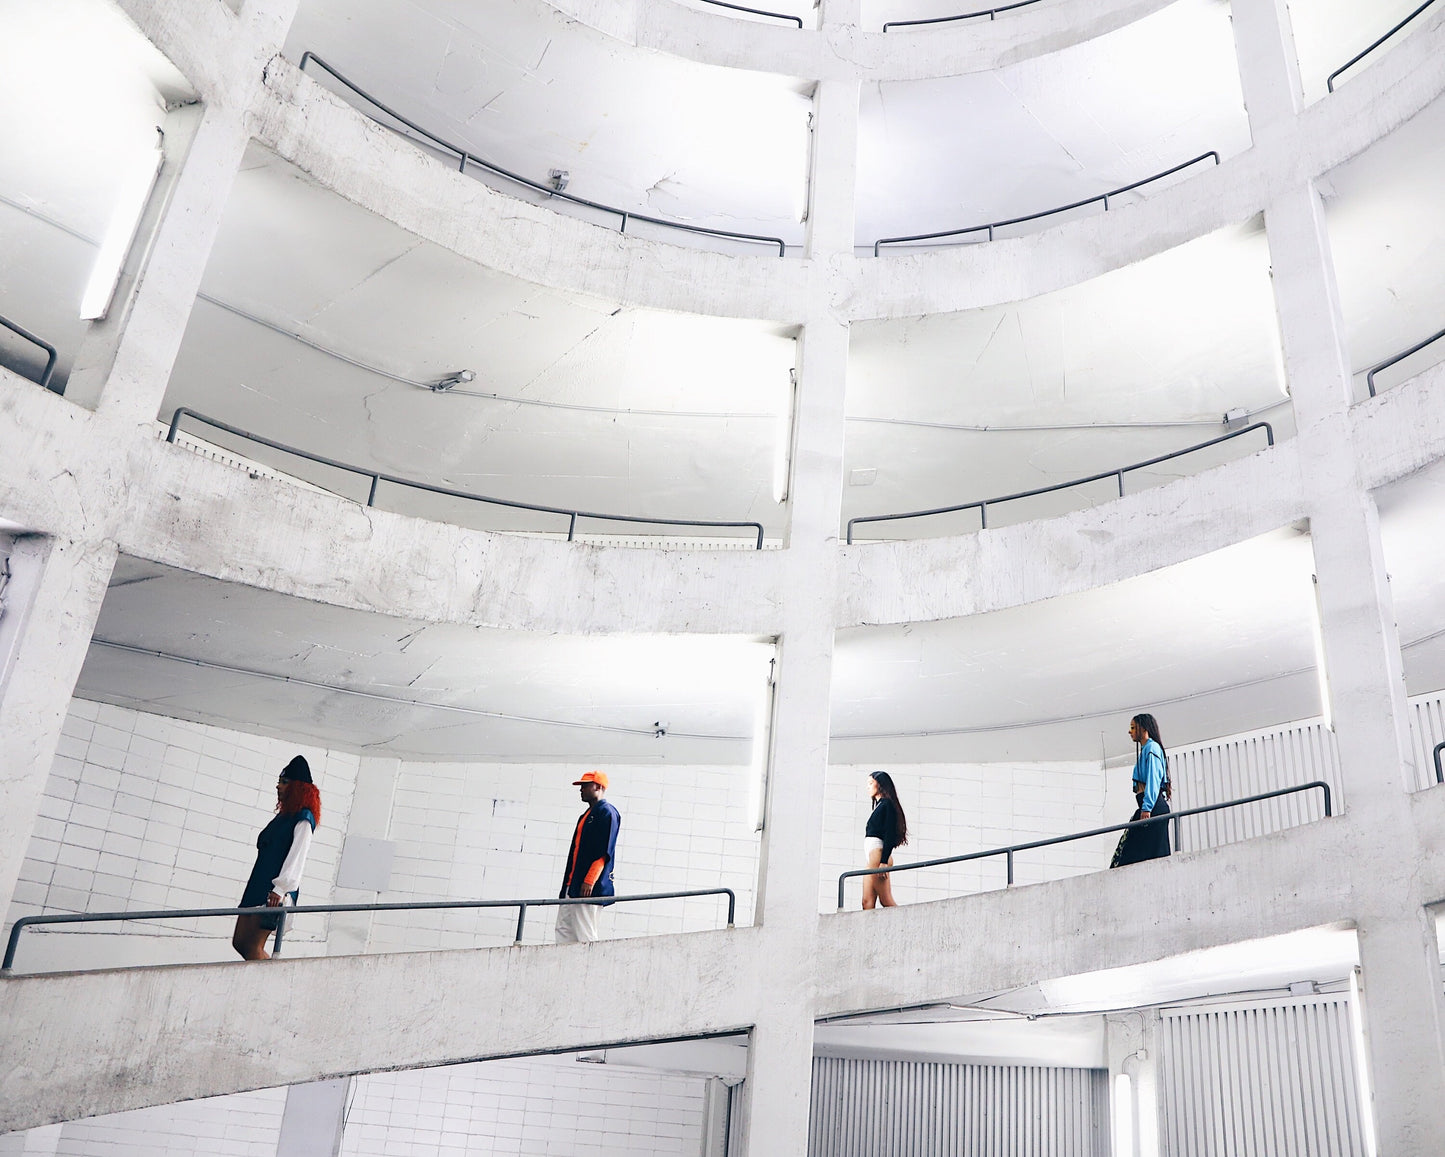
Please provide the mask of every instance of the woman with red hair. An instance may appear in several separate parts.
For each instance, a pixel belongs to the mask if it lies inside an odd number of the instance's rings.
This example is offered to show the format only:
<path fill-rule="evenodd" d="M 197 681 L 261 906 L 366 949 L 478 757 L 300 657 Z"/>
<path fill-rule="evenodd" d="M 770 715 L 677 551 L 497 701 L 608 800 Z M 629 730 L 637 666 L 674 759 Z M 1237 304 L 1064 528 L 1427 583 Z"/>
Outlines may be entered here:
<path fill-rule="evenodd" d="M 274 914 L 238 916 L 232 940 L 233 948 L 245 960 L 264 960 L 270 958 L 264 943 L 280 925 L 284 914 L 280 910 L 285 903 L 295 903 L 312 835 L 321 815 L 320 798 L 305 757 L 297 754 L 283 770 L 277 783 L 277 814 L 261 832 L 257 840 L 258 854 L 240 903 L 241 908 L 265 906 L 278 909 Z"/>

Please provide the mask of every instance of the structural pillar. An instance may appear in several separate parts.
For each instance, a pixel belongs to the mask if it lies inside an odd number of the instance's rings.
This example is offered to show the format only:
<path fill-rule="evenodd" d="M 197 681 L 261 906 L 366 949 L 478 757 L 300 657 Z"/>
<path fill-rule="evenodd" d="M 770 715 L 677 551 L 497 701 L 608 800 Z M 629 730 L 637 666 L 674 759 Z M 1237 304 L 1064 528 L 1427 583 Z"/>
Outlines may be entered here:
<path fill-rule="evenodd" d="M 73 692 L 117 555 L 113 544 L 89 545 L 29 535 L 16 537 L 8 558 L 9 578 L 5 588 L 4 613 L 0 617 L 0 912 L 8 911 Z"/>
<path fill-rule="evenodd" d="M 854 243 L 853 196 L 859 86 L 854 82 L 822 81 L 815 92 L 807 256 L 814 313 L 804 319 L 799 344 L 789 492 L 790 516 L 783 564 L 785 600 L 779 648 L 764 826 L 759 866 L 757 917 L 767 939 L 770 983 L 761 997 L 749 1054 L 745 1151 L 749 1155 L 807 1152 L 813 1042 L 813 995 L 822 833 L 822 804 L 828 759 L 831 671 L 838 585 L 848 324 L 834 303 L 845 301 Z M 856 3 L 844 9 L 824 8 L 824 27 L 857 24 Z"/>

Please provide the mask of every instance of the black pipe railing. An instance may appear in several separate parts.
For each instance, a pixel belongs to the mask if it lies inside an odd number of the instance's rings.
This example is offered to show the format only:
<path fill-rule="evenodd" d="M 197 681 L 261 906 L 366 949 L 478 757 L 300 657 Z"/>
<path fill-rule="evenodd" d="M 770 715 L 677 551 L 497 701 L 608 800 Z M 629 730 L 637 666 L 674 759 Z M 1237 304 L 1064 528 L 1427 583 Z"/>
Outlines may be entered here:
<path fill-rule="evenodd" d="M 457 910 L 464 909 L 519 908 L 514 943 L 522 943 L 527 908 L 626 903 L 723 895 L 727 896 L 727 928 L 734 928 L 736 897 L 732 888 L 718 888 L 603 897 L 402 902 L 365 904 L 319 904 L 286 906 L 282 918 L 299 914 L 359 912 Z M 275 907 L 217 908 L 26 916 L 17 919 L 11 929 L 0 971 L 11 971 L 21 934 L 26 927 L 45 924 L 78 924 L 125 921 L 276 914 Z"/>
<path fill-rule="evenodd" d="M 39 385 L 48 389 L 58 356 L 57 350 L 54 346 L 5 317 L 0 316 L 0 325 L 21 337 L 21 338 L 45 351 L 47 358 L 43 371 L 37 380 Z"/>
<path fill-rule="evenodd" d="M 1445 330 L 1441 330 L 1406 350 L 1393 356 L 1370 369 L 1366 376 L 1368 392 L 1371 397 L 1376 396 L 1375 378 L 1376 374 L 1393 366 L 1406 359 L 1445 337 Z"/>
<path fill-rule="evenodd" d="M 1327 818 L 1332 816 L 1332 795 L 1330 786 L 1324 781 L 1319 780 L 1255 795 L 1171 813 L 1164 816 L 1128 822 L 1050 838 L 976 852 L 887 867 L 854 869 L 841 873 L 838 879 L 838 910 L 844 908 L 846 880 L 853 877 L 893 873 L 949 865 L 1002 855 L 1006 857 L 1007 885 L 1014 885 L 1014 856 L 1021 852 L 1162 823 L 1174 823 L 1174 849 L 1179 850 L 1179 820 L 1196 815 L 1241 806 L 1296 793 L 1318 789 L 1322 791 L 1324 814 Z"/>
<path fill-rule="evenodd" d="M 1040 2 L 1040 0 L 1015 0 L 1015 2 L 991 8 L 950 16 L 884 22 L 883 32 L 888 32 L 890 28 L 910 26 L 928 25 L 959 21 L 987 15 L 991 21 L 995 19 L 997 14 L 1025 7 Z"/>
<path fill-rule="evenodd" d="M 1200 443 L 1119 468 L 1064 482 L 1016 493 L 973 502 L 903 513 L 861 516 L 850 519 L 847 524 L 846 541 L 852 545 L 855 524 L 903 520 L 978 509 L 982 528 L 987 529 L 987 507 L 993 505 L 1059 491 L 1109 478 L 1117 478 L 1119 497 L 1124 497 L 1124 474 L 1143 469 L 1239 437 L 1258 429 L 1265 430 L 1268 446 L 1274 446 L 1273 427 L 1267 422 L 1259 421 Z"/>
<path fill-rule="evenodd" d="M 802 18 L 798 16 L 757 9 L 727 2 L 727 0 L 703 0 L 701 1 L 715 6 L 759 16 L 767 17 L 796 23 L 799 30 L 804 27 Z"/>
<path fill-rule="evenodd" d="M 1037 220 L 1083 207 L 1102 200 L 1105 212 L 1109 210 L 1111 198 L 1172 175 L 1212 157 L 1216 167 L 1221 163 L 1219 152 L 1211 150 L 1158 173 L 1106 192 L 1061 206 L 1026 215 L 972 227 L 916 235 L 889 237 L 876 240 L 873 245 L 873 256 L 879 256 L 880 246 L 942 239 L 987 231 L 987 241 L 993 241 L 996 229 Z"/>
<path fill-rule="evenodd" d="M 1442 767 L 1442 752 L 1445 752 L 1445 740 L 1440 743 L 1436 744 L 1433 750 L 1433 758 L 1437 784 L 1445 784 L 1445 767 Z"/>
<path fill-rule="evenodd" d="M 621 515 L 571 509 L 497 498 L 413 480 L 346 463 L 261 436 L 184 407 L 178 407 L 173 414 L 166 437 L 167 442 L 175 442 L 182 418 L 188 416 L 215 428 L 268 447 L 320 464 L 370 478 L 371 484 L 365 506 L 374 507 L 378 483 L 387 482 L 449 497 L 471 500 L 487 504 L 569 517 L 567 541 L 574 541 L 578 518 L 625 523 L 667 526 L 704 527 L 714 529 L 746 529 L 755 531 L 755 549 L 762 550 L 764 529 L 760 522 L 741 521 L 693 520 Z"/>
<path fill-rule="evenodd" d="M 1436 0 L 1426 0 L 1422 4 L 1384 34 L 1329 75 L 1327 79 L 1327 91 L 1334 93 L 1334 81 L 1342 74 L 1347 71 L 1399 32 L 1431 6 Z"/>
<path fill-rule="evenodd" d="M 697 234 L 743 241 L 778 245 L 780 258 L 786 255 L 786 244 L 782 238 L 699 226 L 621 209 L 574 195 L 530 179 L 494 164 L 436 135 L 378 100 L 337 71 L 319 57 L 308 51 L 303 53 L 298 68 L 303 71 L 308 63 L 313 62 L 341 84 L 442 150 L 456 154 L 459 159 L 459 171 L 465 174 L 468 163 L 540 193 L 551 199 L 558 199 L 621 217 L 620 232 L 625 232 L 629 221 L 639 221 Z"/>

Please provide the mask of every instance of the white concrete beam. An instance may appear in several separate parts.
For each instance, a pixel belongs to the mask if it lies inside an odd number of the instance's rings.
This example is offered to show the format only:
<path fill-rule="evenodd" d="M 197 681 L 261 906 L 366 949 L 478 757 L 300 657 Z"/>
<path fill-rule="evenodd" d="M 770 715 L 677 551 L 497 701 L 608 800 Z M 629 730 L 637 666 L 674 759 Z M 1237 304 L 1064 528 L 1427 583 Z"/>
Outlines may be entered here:
<path fill-rule="evenodd" d="M 1166 6 L 1172 0 L 1084 0 L 1067 7 L 1049 5 L 1013 13 L 1004 21 L 977 20 L 882 32 L 881 23 L 866 29 L 798 29 L 795 25 L 734 17 L 726 13 L 691 9 L 663 0 L 536 0 L 537 4 L 624 43 L 705 64 L 804 77 L 874 81 L 926 79 L 986 71 L 1053 53 L 1124 27 Z M 749 6 L 768 9 L 767 0 L 759 0 Z"/>

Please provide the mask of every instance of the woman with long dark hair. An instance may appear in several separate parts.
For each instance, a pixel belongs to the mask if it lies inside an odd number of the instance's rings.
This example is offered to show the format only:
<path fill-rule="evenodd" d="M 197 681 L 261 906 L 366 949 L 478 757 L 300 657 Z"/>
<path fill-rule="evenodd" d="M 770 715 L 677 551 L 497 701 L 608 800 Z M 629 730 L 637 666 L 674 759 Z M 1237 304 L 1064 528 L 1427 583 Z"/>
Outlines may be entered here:
<path fill-rule="evenodd" d="M 1160 735 L 1159 726 L 1152 714 L 1140 713 L 1130 719 L 1129 736 L 1139 746 L 1133 773 L 1133 788 L 1138 804 L 1130 822 L 1169 815 L 1169 798 L 1171 791 L 1168 774 L 1167 757 Z M 1170 855 L 1169 824 L 1165 821 L 1124 831 L 1110 867 L 1116 867 Z"/>
<path fill-rule="evenodd" d="M 891 776 L 885 771 L 874 771 L 868 778 L 869 796 L 874 802 L 865 830 L 865 853 L 868 868 L 891 867 L 893 849 L 907 843 L 906 818 Z M 887 872 L 863 877 L 862 908 L 871 910 L 877 905 L 896 906 L 891 889 L 891 876 Z"/>
<path fill-rule="evenodd" d="M 264 960 L 270 958 L 264 943 L 281 924 L 284 904 L 295 903 L 313 832 L 320 821 L 321 802 L 306 759 L 298 754 L 283 769 L 277 783 L 277 814 L 260 833 L 257 840 L 258 854 L 239 905 L 243 908 L 266 906 L 277 910 L 274 914 L 238 916 L 233 935 L 232 946 L 245 960 Z"/>

